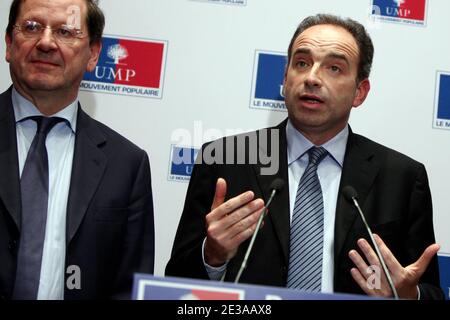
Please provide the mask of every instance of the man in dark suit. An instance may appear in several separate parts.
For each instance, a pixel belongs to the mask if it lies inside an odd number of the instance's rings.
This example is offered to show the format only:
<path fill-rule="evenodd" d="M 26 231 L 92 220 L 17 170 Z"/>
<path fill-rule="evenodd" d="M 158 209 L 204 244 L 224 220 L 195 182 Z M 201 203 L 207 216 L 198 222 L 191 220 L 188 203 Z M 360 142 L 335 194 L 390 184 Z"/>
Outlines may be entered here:
<path fill-rule="evenodd" d="M 440 247 L 434 243 L 431 196 L 424 166 L 408 157 L 352 132 L 348 124 L 351 108 L 361 106 L 370 89 L 369 76 L 374 51 L 371 39 L 362 25 L 352 20 L 329 15 L 319 15 L 306 18 L 298 27 L 289 46 L 283 89 L 289 118 L 275 127 L 238 136 L 221 139 L 204 146 L 194 168 L 188 189 L 184 208 L 175 239 L 171 258 L 166 267 L 166 275 L 232 281 L 237 275 L 264 204 L 271 194 L 271 182 L 280 177 L 286 184 L 274 198 L 263 226 L 258 234 L 246 268 L 239 282 L 288 287 L 317 292 L 365 293 L 369 295 L 389 297 L 393 295 L 375 252 L 366 240 L 370 238 L 353 203 L 345 199 L 341 191 L 346 186 L 351 186 L 358 191 L 358 200 L 374 233 L 400 298 L 421 299 L 442 298 L 436 254 Z"/>
<path fill-rule="evenodd" d="M 146 152 L 112 130 L 88 116 L 82 109 L 78 101 L 78 90 L 85 71 L 92 71 L 96 66 L 101 49 L 101 39 L 104 26 L 104 15 L 94 0 L 29 0 L 13 0 L 6 35 L 6 59 L 9 63 L 13 86 L 0 96 L 0 299 L 85 299 L 130 298 L 134 272 L 154 273 L 154 220 L 149 160 Z"/>

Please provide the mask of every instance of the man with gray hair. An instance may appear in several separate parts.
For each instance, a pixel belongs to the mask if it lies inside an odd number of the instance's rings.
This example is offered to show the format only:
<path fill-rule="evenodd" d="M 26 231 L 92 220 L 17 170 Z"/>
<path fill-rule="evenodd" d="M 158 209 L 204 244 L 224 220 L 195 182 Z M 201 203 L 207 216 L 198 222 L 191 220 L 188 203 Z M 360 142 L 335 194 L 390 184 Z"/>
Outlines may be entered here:
<path fill-rule="evenodd" d="M 146 152 L 104 125 L 94 120 L 83 111 L 78 100 L 79 86 L 85 72 L 95 70 L 102 46 L 101 42 L 105 19 L 95 0 L 14 0 L 11 5 L 6 33 L 6 59 L 10 66 L 12 86 L 0 96 L 0 299 L 85 299 L 130 298 L 134 272 L 154 273 L 154 242 L 153 207 L 149 161 Z"/>

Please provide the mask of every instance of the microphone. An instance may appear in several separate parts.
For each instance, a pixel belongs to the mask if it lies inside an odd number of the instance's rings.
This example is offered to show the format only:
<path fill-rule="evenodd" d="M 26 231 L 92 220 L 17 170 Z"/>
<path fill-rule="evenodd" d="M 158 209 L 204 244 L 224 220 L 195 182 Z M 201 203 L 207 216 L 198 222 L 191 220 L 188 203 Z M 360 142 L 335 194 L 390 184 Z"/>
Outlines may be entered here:
<path fill-rule="evenodd" d="M 379 248 L 374 239 L 373 234 L 369 226 L 361 209 L 357 200 L 357 193 L 355 189 L 351 186 L 345 186 L 342 190 L 343 194 L 347 201 L 352 202 L 357 209 L 365 226 L 380 262 L 387 279 L 390 287 L 395 299 L 399 299 L 396 289 L 391 278 L 389 270 L 388 270 L 384 259 L 380 252 Z"/>
<path fill-rule="evenodd" d="M 250 254 L 260 227 L 264 218 L 267 214 L 268 208 L 272 201 L 275 195 L 283 189 L 284 185 L 284 180 L 280 178 L 275 178 L 272 182 L 270 186 L 271 193 L 269 199 L 263 209 L 263 213 L 260 216 L 257 223 L 256 229 L 253 234 L 245 255 L 237 275 L 235 279 L 234 283 L 238 283 L 241 276 L 247 265 L 247 261 Z"/>

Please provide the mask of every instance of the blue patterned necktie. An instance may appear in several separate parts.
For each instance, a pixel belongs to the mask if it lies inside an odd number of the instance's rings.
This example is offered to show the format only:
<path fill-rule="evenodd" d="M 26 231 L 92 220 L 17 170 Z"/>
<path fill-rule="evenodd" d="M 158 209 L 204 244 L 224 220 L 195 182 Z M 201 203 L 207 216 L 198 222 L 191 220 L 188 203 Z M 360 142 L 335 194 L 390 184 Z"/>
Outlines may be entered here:
<path fill-rule="evenodd" d="M 323 197 L 321 188 L 317 173 L 317 167 L 328 153 L 323 147 L 313 147 L 308 150 L 309 162 L 307 167 L 299 183 L 296 196 L 290 232 L 290 251 L 287 287 L 314 292 L 320 292 L 321 288 L 323 244 L 323 219 L 324 221 Z"/>
<path fill-rule="evenodd" d="M 37 299 L 40 277 L 42 255 L 45 236 L 46 223 L 48 203 L 48 187 L 49 183 L 48 166 L 48 157 L 45 143 L 48 132 L 59 122 L 64 120 L 61 118 L 53 117 L 49 118 L 40 116 L 28 117 L 37 123 L 37 130 L 27 155 L 27 158 L 22 172 L 20 184 L 21 188 L 22 211 L 21 220 L 21 230 L 17 263 L 17 268 L 15 284 L 13 295 L 13 299 Z"/>

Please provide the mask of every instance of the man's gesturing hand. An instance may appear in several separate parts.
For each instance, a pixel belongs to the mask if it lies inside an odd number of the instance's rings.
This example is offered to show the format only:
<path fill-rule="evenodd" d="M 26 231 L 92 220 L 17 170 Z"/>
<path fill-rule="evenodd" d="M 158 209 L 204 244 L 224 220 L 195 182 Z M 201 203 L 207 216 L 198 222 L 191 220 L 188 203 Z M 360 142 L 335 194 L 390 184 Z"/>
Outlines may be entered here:
<path fill-rule="evenodd" d="M 400 298 L 409 299 L 417 299 L 417 286 L 421 277 L 427 268 L 432 258 L 436 255 L 440 248 L 438 244 L 433 244 L 427 247 L 419 259 L 415 262 L 405 267 L 402 266 L 383 241 L 378 235 L 374 234 L 374 238 L 386 263 L 386 265 L 391 275 L 392 280 Z M 389 286 L 384 272 L 381 272 L 381 278 L 379 282 L 379 287 L 368 285 L 368 280 L 372 275 L 369 266 L 359 253 L 355 250 L 351 250 L 348 255 L 354 263 L 356 267 L 351 269 L 351 273 L 354 279 L 366 294 L 373 296 L 392 297 L 392 292 Z M 357 243 L 368 262 L 372 268 L 376 266 L 378 270 L 382 270 L 379 260 L 375 252 L 365 239 L 359 239 Z"/>
<path fill-rule="evenodd" d="M 254 199 L 254 193 L 250 191 L 245 192 L 225 202 L 227 189 L 226 180 L 219 178 L 216 184 L 215 194 L 210 213 L 206 215 L 207 236 L 205 246 L 205 259 L 207 264 L 217 267 L 222 265 L 235 256 L 239 245 L 250 237 L 256 229 L 257 222 L 265 202 L 261 199 Z"/>

